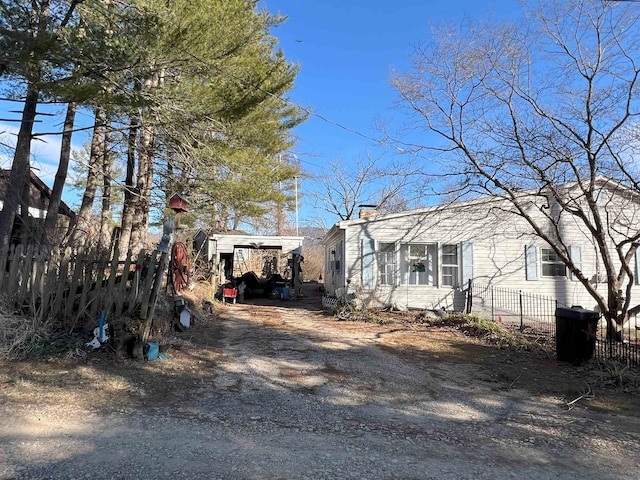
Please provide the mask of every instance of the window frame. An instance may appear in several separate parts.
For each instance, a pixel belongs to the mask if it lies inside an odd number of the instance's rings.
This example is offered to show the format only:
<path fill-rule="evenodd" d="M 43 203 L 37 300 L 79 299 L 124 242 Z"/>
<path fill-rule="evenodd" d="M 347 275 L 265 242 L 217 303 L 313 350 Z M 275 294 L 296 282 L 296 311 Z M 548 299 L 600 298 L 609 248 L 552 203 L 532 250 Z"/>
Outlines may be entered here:
<path fill-rule="evenodd" d="M 396 267 L 397 263 L 396 254 L 396 247 L 395 243 L 389 242 L 381 242 L 377 244 L 376 255 L 378 274 L 378 280 L 380 285 L 391 286 L 396 286 Z"/>
<path fill-rule="evenodd" d="M 418 242 L 414 243 L 404 243 L 400 245 L 400 285 L 426 287 L 424 286 L 438 287 L 439 277 L 438 257 L 439 253 L 439 243 L 430 242 Z M 421 255 L 417 251 L 420 246 L 424 249 Z M 412 252 L 413 248 L 417 252 Z"/>
<path fill-rule="evenodd" d="M 567 268 L 564 262 L 560 260 L 556 252 L 550 248 L 540 247 L 540 273 L 542 277 L 552 278 L 561 277 L 567 278 Z M 549 273 L 549 268 L 554 269 Z"/>
<path fill-rule="evenodd" d="M 460 244 L 453 244 L 444 244 L 440 245 L 440 254 L 441 258 L 440 265 L 440 273 L 441 283 L 443 287 L 459 288 L 460 284 L 461 259 Z M 446 262 L 444 258 L 454 256 L 455 256 L 455 263 Z M 454 254 L 444 252 L 451 248 L 454 248 Z M 451 279 L 451 283 L 447 283 L 446 279 Z"/>

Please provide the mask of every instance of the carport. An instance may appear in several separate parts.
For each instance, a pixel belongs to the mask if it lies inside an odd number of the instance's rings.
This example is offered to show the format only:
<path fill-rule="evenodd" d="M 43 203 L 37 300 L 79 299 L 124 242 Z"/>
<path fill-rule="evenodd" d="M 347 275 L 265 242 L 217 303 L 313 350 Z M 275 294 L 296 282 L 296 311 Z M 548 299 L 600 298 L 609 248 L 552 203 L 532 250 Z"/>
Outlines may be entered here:
<path fill-rule="evenodd" d="M 279 272 L 284 268 L 290 268 L 292 284 L 296 292 L 299 292 L 301 279 L 298 274 L 302 257 L 303 236 L 270 236 L 252 235 L 241 233 L 220 233 L 208 234 L 201 230 L 194 237 L 194 249 L 199 253 L 199 257 L 211 265 L 214 272 L 217 272 L 218 282 L 223 283 L 250 271 L 256 270 L 248 268 L 251 252 L 256 250 L 269 251 L 278 251 L 280 255 L 287 257 L 287 265 L 283 265 L 277 262 L 275 257 L 270 267 L 272 272 Z M 257 274 L 266 274 L 264 268 Z"/>

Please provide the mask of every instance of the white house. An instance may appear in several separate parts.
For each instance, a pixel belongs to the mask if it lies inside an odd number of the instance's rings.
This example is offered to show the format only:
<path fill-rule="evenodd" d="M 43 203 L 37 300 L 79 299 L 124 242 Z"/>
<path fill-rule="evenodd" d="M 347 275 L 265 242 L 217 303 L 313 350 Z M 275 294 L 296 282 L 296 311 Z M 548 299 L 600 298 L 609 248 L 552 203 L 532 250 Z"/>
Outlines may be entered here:
<path fill-rule="evenodd" d="M 373 306 L 395 306 L 399 308 L 463 309 L 468 281 L 550 296 L 558 300 L 559 305 L 579 305 L 593 310 L 597 304 L 548 244 L 539 237 L 521 215 L 515 215 L 513 205 L 505 200 L 491 198 L 463 202 L 384 215 L 368 216 L 336 223 L 325 236 L 325 289 L 329 295 L 354 294 L 366 304 Z M 575 217 L 558 207 L 557 203 L 537 192 L 522 192 L 522 206 L 530 202 L 525 213 L 535 216 L 550 235 L 561 238 L 570 257 L 595 288 L 606 292 L 601 263 L 596 254 L 597 247 L 592 235 Z M 639 233 L 640 203 L 636 194 L 603 180 L 597 203 L 616 225 L 609 241 L 616 242 L 615 236 L 635 235 Z M 637 285 L 639 261 L 632 259 L 631 264 Z M 640 299 L 640 286 L 633 286 L 633 297 Z"/>

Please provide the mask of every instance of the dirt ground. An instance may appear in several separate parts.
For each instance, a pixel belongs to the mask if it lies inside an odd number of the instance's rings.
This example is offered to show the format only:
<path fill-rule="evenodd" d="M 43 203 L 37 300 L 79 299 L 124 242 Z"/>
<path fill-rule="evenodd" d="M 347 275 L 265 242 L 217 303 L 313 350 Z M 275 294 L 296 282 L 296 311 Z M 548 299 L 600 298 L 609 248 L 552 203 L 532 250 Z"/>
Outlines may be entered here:
<path fill-rule="evenodd" d="M 321 310 L 319 293 L 309 288 L 303 300 L 295 302 L 268 300 L 232 305 L 216 304 L 214 315 L 199 315 L 192 329 L 160 339 L 167 359 L 151 361 L 118 358 L 105 347 L 84 357 L 0 363 L 0 479 L 143 478 L 436 478 L 440 479 L 491 478 L 572 478 L 634 479 L 639 477 L 640 411 L 637 377 L 615 367 L 574 366 L 557 362 L 552 355 L 541 350 L 501 349 L 450 329 L 434 328 L 412 321 L 410 314 L 388 313 L 385 324 L 339 321 Z"/>

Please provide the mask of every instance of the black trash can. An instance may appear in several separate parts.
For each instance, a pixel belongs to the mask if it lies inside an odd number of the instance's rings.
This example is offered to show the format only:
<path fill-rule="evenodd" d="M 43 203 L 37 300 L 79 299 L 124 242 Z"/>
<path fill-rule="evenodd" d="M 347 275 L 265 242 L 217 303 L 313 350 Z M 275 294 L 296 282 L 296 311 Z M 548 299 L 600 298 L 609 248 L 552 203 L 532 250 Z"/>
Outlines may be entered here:
<path fill-rule="evenodd" d="M 584 309 L 581 307 L 573 307 L 569 308 L 561 307 L 556 308 L 556 346 L 557 360 L 569 362 L 577 365 L 592 358 L 594 353 L 595 347 L 596 333 L 598 320 L 600 316 L 599 312 Z"/>

